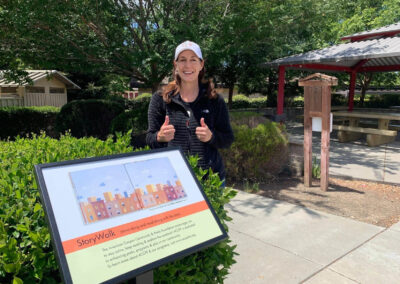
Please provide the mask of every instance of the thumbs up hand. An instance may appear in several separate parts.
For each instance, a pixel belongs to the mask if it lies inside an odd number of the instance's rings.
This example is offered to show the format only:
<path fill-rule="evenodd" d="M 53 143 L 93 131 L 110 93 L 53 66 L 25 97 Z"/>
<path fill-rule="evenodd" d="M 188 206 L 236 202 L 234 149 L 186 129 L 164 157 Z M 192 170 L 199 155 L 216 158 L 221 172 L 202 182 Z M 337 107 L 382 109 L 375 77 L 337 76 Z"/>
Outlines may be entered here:
<path fill-rule="evenodd" d="M 205 143 L 211 140 L 212 136 L 212 132 L 211 131 L 208 127 L 204 120 L 204 118 L 201 118 L 200 123 L 200 127 L 197 127 L 196 130 L 196 135 L 199 140 Z"/>
<path fill-rule="evenodd" d="M 165 116 L 165 120 L 158 133 L 157 134 L 157 141 L 160 142 L 168 142 L 174 139 L 174 136 L 175 130 L 174 126 L 169 124 L 169 116 Z"/>

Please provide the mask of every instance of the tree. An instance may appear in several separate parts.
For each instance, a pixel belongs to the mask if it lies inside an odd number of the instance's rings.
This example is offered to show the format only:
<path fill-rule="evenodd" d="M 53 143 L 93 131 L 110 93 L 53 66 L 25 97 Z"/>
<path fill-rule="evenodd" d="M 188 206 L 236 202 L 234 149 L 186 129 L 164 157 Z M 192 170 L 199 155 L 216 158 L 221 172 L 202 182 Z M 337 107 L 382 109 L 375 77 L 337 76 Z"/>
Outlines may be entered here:
<path fill-rule="evenodd" d="M 253 0 L 248 1 L 242 0 L 223 1 L 224 8 L 221 12 L 221 16 L 212 25 L 215 37 L 210 44 L 208 60 L 209 73 L 215 76 L 229 89 L 228 104 L 230 108 L 232 103 L 233 91 L 236 84 L 241 81 L 242 89 L 249 92 L 257 88 L 252 88 L 247 79 L 252 75 L 265 73 L 259 65 L 261 58 L 265 58 L 265 54 L 268 50 L 265 44 L 267 41 L 268 33 L 265 32 L 270 25 L 270 23 L 263 13 L 267 7 L 265 1 Z"/>
<path fill-rule="evenodd" d="M 332 25 L 337 32 L 338 38 L 347 35 L 368 30 L 395 23 L 400 21 L 400 0 L 358 0 L 358 5 L 354 5 L 348 4 L 349 8 L 345 15 L 347 18 L 332 24 Z M 384 73 L 364 73 L 358 74 L 357 80 L 361 88 L 360 105 L 363 106 L 367 89 L 371 85 L 380 85 L 381 82 L 385 82 L 386 86 L 393 86 L 399 76 L 395 73 L 391 72 L 386 72 Z"/>
<path fill-rule="evenodd" d="M 0 39 L 0 48 L 4 62 L 9 62 L 13 58 L 19 58 L 31 68 L 52 69 L 59 69 L 66 72 L 90 74 L 105 73 L 137 78 L 155 90 L 160 82 L 171 72 L 174 47 L 183 40 L 196 38 L 200 27 L 201 7 L 208 6 L 213 7 L 213 1 L 187 0 L 74 0 L 65 1 L 43 0 L 24 1 L 20 0 L 1 0 Z M 5 64 L 7 68 L 18 69 L 12 64 Z"/>

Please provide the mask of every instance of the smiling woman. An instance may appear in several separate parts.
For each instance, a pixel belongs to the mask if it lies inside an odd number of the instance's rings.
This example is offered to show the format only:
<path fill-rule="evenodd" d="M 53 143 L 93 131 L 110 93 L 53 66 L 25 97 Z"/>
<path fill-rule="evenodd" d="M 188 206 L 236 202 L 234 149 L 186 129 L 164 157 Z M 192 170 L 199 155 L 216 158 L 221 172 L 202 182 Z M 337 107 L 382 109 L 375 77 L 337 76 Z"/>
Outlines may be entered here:
<path fill-rule="evenodd" d="M 204 169 L 210 168 L 219 174 L 222 181 L 225 177 L 225 171 L 222 159 L 217 149 L 230 147 L 234 139 L 226 105 L 223 98 L 217 94 L 211 81 L 205 80 L 205 65 L 201 49 L 195 42 L 185 41 L 176 47 L 173 68 L 174 80 L 167 85 L 162 92 L 157 92 L 153 95 L 149 107 L 148 116 L 149 126 L 146 141 L 153 148 L 172 146 L 180 146 L 185 152 L 199 157 L 199 166 Z"/>

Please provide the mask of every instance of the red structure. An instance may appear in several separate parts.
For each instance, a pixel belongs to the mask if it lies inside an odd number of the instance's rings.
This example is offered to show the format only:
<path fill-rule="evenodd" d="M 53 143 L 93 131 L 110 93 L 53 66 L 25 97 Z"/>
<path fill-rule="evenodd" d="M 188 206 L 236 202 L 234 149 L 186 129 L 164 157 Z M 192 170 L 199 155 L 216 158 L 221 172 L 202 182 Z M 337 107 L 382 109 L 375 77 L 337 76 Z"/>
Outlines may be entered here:
<path fill-rule="evenodd" d="M 352 112 L 354 104 L 354 96 L 357 74 L 361 72 L 383 72 L 400 71 L 400 55 L 398 51 L 400 48 L 400 37 L 396 36 L 400 34 L 400 23 L 395 24 L 369 31 L 358 33 L 348 36 L 342 37 L 341 40 L 348 40 L 351 42 L 322 49 L 279 59 L 265 64 L 265 66 L 279 67 L 279 78 L 277 108 L 277 115 L 283 115 L 284 97 L 285 71 L 288 69 L 303 69 L 316 71 L 335 72 L 345 72 L 349 74 L 350 78 L 348 104 L 348 110 Z"/>

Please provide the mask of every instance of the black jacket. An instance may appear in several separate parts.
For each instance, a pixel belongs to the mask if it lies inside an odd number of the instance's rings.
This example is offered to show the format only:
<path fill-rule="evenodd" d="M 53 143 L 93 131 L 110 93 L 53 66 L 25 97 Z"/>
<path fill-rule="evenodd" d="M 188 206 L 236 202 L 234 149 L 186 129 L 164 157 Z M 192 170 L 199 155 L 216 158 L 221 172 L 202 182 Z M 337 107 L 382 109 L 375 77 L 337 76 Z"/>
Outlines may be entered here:
<path fill-rule="evenodd" d="M 171 146 L 180 146 L 184 152 L 199 156 L 199 166 L 204 169 L 212 168 L 214 172 L 218 172 L 221 178 L 225 178 L 225 171 L 221 156 L 218 152 L 217 148 L 228 148 L 232 143 L 234 139 L 233 132 L 230 124 L 228 111 L 224 100 L 220 95 L 215 99 L 208 99 L 205 87 L 201 86 L 197 99 L 193 102 L 189 104 L 183 102 L 178 94 L 172 97 L 169 104 L 165 103 L 160 93 L 153 94 L 149 107 L 148 114 L 148 120 L 149 126 L 146 141 L 152 148 L 157 148 Z M 174 125 L 175 131 L 174 139 L 167 143 L 163 143 L 157 142 L 157 134 L 165 120 L 167 114 L 170 120 L 170 124 Z M 201 142 L 196 136 L 195 132 L 196 127 L 200 126 L 200 119 L 204 117 L 205 122 L 212 132 L 212 139 L 206 143 Z"/>

